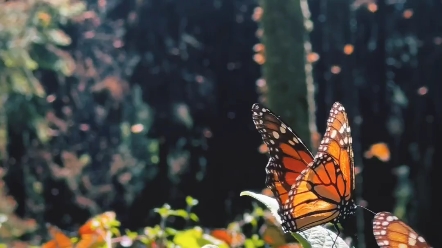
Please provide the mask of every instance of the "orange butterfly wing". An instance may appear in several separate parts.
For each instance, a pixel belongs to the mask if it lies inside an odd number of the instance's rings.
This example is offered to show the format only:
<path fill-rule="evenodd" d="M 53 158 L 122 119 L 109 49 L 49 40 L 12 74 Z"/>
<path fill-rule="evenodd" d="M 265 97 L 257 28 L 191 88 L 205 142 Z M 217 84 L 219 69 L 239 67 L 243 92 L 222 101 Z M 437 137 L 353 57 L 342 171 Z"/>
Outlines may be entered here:
<path fill-rule="evenodd" d="M 399 220 L 396 216 L 388 212 L 380 212 L 375 215 L 373 222 L 373 233 L 379 247 L 384 248 L 399 248 L 403 247 L 416 248 L 430 248 L 431 246 L 427 243 L 423 237 L 418 234 L 410 227 L 403 222 Z"/>
<path fill-rule="evenodd" d="M 51 236 L 54 239 L 42 245 L 42 248 L 74 248 L 73 244 L 68 236 L 67 236 L 58 228 L 52 225 L 47 224 L 47 227 Z"/>
<path fill-rule="evenodd" d="M 279 118 L 268 109 L 257 103 L 252 106 L 252 117 L 256 128 L 261 135 L 264 142 L 268 147 L 270 158 L 266 168 L 266 186 L 271 190 L 281 206 L 288 200 L 288 193 L 295 182 L 303 170 L 307 168 L 313 161 L 313 157 L 311 153 L 298 136 Z"/>
<path fill-rule="evenodd" d="M 340 213 L 339 207 L 342 201 L 341 195 L 345 193 L 342 189 L 346 183 L 342 171 L 339 170 L 339 166 L 330 155 L 325 155 L 316 160 L 312 168 L 305 171 L 289 193 L 289 199 L 287 203 L 282 206 L 279 213 L 283 222 L 282 225 L 284 232 L 293 232 L 302 231 L 318 225 L 324 224 L 328 222 L 336 221 Z"/>
<path fill-rule="evenodd" d="M 340 167 L 344 175 L 346 180 L 350 182 L 347 186 L 346 191 L 349 195 L 350 198 L 350 194 L 355 188 L 354 154 L 352 146 L 352 142 L 351 131 L 347 115 L 343 106 L 339 103 L 335 102 L 330 111 L 329 117 L 327 121 L 327 128 L 318 150 L 317 156 L 320 156 L 324 154 L 328 154 L 333 157 Z"/>
<path fill-rule="evenodd" d="M 327 129 L 317 153 L 312 166 L 303 171 L 301 175 L 289 193 L 288 201 L 283 205 L 279 212 L 283 221 L 282 227 L 285 232 L 293 232 L 305 230 L 312 227 L 330 222 L 336 223 L 354 213 L 356 206 L 352 199 L 352 193 L 355 187 L 354 176 L 354 167 L 352 141 L 348 119 L 344 107 L 339 103 L 335 103 L 332 108 L 327 123 Z"/>

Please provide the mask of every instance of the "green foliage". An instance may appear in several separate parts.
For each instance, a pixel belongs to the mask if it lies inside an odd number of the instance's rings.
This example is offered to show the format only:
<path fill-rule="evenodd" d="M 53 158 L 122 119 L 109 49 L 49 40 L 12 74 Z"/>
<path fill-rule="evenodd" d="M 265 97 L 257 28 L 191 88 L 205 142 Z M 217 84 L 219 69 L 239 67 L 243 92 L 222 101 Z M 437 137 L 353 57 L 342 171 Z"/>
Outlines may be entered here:
<path fill-rule="evenodd" d="M 68 237 L 62 231 L 57 228 L 49 226 L 48 228 L 54 228 L 59 232 L 56 237 L 65 239 L 70 238 L 72 247 L 77 243 L 84 242 L 93 242 L 88 244 L 94 247 L 110 247 L 111 244 L 119 244 L 124 247 L 132 247 L 137 243 L 141 243 L 148 247 L 174 247 L 178 246 L 185 247 L 216 247 L 220 248 L 239 247 L 253 248 L 264 247 L 267 243 L 263 240 L 266 232 L 258 231 L 258 223 L 264 219 L 267 211 L 255 204 L 253 211 L 245 214 L 243 220 L 230 223 L 225 229 L 216 229 L 212 230 L 204 229 L 197 225 L 190 224 L 183 230 L 178 230 L 167 226 L 168 220 L 174 217 L 179 217 L 188 220 L 192 220 L 195 224 L 198 220 L 197 215 L 191 211 L 193 207 L 197 205 L 199 201 L 189 196 L 185 198 L 187 205 L 185 209 L 172 209 L 169 204 L 165 204 L 161 207 L 153 210 L 161 216 L 161 220 L 158 225 L 145 227 L 141 233 L 133 231 L 127 230 L 122 235 L 119 231 L 120 222 L 117 220 L 114 212 L 106 212 L 92 218 L 80 227 L 76 237 Z M 242 232 L 243 227 L 251 224 L 253 232 L 246 237 Z M 54 241 L 54 235 L 52 239 L 46 242 Z M 0 221 L 3 221 L 2 216 L 0 216 Z M 31 247 L 28 245 L 23 243 L 24 246 Z M 269 244 L 273 247 L 278 247 L 273 245 Z M 37 248 L 41 246 L 33 246 Z M 233 238 L 226 238 L 228 236 Z"/>
<path fill-rule="evenodd" d="M 19 218 L 13 213 L 18 204 L 9 196 L 7 196 L 6 192 L 7 190 L 2 180 L 4 174 L 4 170 L 0 168 L 0 240 L 6 241 L 10 240 L 14 240 L 15 238 L 27 233 L 31 233 L 37 229 L 37 223 L 33 220 L 24 220 Z"/>
<path fill-rule="evenodd" d="M 34 131 L 43 144 L 49 140 L 47 123 L 43 119 L 46 106 L 44 99 L 46 93 L 41 83 L 34 73 L 38 69 L 48 69 L 66 76 L 72 75 L 75 69 L 75 62 L 69 54 L 58 47 L 69 45 L 72 40 L 60 28 L 60 24 L 65 24 L 70 20 L 83 12 L 85 8 L 84 2 L 72 2 L 67 0 L 57 1 L 47 1 L 42 0 L 30 1 L 0 1 L 0 103 L 0 159 L 5 159 L 7 155 L 6 146 L 8 142 L 7 125 L 14 127 L 16 132 L 20 133 L 25 130 Z"/>
<path fill-rule="evenodd" d="M 169 217 L 181 217 L 185 219 L 190 219 L 195 222 L 199 220 L 195 213 L 191 212 L 192 207 L 197 205 L 199 201 L 189 196 L 186 199 L 187 206 L 186 209 L 172 209 L 169 204 L 165 204 L 161 207 L 153 210 L 161 216 L 161 220 L 160 224 L 153 227 L 145 227 L 143 235 L 139 235 L 135 232 L 127 231 L 126 236 L 134 242 L 138 241 L 143 243 L 149 247 L 156 245 L 167 247 L 173 247 L 177 245 L 184 247 L 217 247 L 224 248 L 240 246 L 250 248 L 264 247 L 265 243 L 262 233 L 258 234 L 258 221 L 265 217 L 265 210 L 255 204 L 253 211 L 244 215 L 244 220 L 230 223 L 226 229 L 219 229 L 206 232 L 199 226 L 188 227 L 184 230 L 178 230 L 166 227 L 166 224 Z M 241 230 L 245 225 L 251 225 L 256 233 L 251 234 L 249 238 L 239 239 L 240 243 L 235 244 L 221 238 L 221 236 L 217 237 L 216 230 L 240 237 L 245 237 Z"/>
<path fill-rule="evenodd" d="M 37 137 L 40 143 L 44 144 L 50 140 L 50 131 L 45 116 L 48 109 L 45 90 L 36 73 L 38 69 L 47 69 L 64 76 L 71 76 L 75 69 L 75 63 L 72 57 L 58 46 L 70 45 L 71 39 L 60 29 L 60 25 L 65 24 L 83 12 L 85 8 L 84 2 L 60 1 L 37 0 L 9 1 L 0 0 L 0 164 L 5 166 L 7 162 L 9 130 L 21 136 L 27 143 L 31 135 Z M 30 221 L 21 220 L 14 215 L 15 204 L 11 198 L 5 202 L 5 207 L 0 207 L 0 215 L 4 216 L 0 231 L 0 239 L 5 240 L 10 240 L 32 231 L 37 227 L 34 220 Z M 38 183 L 28 188 L 39 189 Z M 3 188 L 3 182 L 0 178 L 0 182 Z M 7 194 L 2 189 L 1 194 Z"/>

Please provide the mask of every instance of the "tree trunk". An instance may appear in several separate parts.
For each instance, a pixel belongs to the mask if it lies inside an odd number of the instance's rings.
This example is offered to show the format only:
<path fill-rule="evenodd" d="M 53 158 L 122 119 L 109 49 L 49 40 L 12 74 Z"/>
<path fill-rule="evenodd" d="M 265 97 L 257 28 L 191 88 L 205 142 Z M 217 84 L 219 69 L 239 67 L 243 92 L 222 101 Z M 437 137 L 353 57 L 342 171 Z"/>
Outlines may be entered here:
<path fill-rule="evenodd" d="M 264 77 L 267 83 L 268 90 L 266 95 L 267 103 L 270 109 L 281 116 L 287 123 L 303 140 L 306 145 L 311 149 L 311 131 L 317 131 L 314 122 L 313 81 L 311 76 L 307 77 L 311 72 L 311 65 L 306 64 L 306 52 L 304 46 L 307 39 L 307 31 L 304 23 L 309 14 L 307 6 L 305 2 L 298 0 L 262 0 L 261 5 L 263 9 L 263 15 L 261 21 L 261 26 L 264 31 L 262 38 L 262 42 L 265 48 L 265 56 L 266 60 L 262 67 Z"/>

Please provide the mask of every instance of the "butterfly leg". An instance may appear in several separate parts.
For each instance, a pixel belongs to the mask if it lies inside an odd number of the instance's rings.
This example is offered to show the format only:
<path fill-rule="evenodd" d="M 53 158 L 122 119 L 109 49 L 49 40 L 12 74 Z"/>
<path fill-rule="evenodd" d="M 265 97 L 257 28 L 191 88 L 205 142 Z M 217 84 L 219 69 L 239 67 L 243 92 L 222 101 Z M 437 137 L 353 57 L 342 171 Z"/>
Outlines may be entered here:
<path fill-rule="evenodd" d="M 338 223 L 333 223 L 334 227 L 336 230 L 337 231 L 336 236 L 334 242 L 332 246 L 332 248 L 334 247 L 340 234 L 340 230 L 338 225 L 336 224 Z"/>

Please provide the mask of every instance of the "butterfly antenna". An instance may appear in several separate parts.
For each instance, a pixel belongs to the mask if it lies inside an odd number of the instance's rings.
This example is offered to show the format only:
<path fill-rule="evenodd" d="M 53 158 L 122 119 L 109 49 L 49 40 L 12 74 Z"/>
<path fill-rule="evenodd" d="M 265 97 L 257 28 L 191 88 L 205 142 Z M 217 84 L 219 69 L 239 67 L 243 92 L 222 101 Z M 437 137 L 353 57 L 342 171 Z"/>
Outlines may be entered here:
<path fill-rule="evenodd" d="M 375 215 L 376 213 L 373 211 L 365 207 L 360 205 L 356 205 L 356 206 L 364 209 L 370 212 Z"/>

